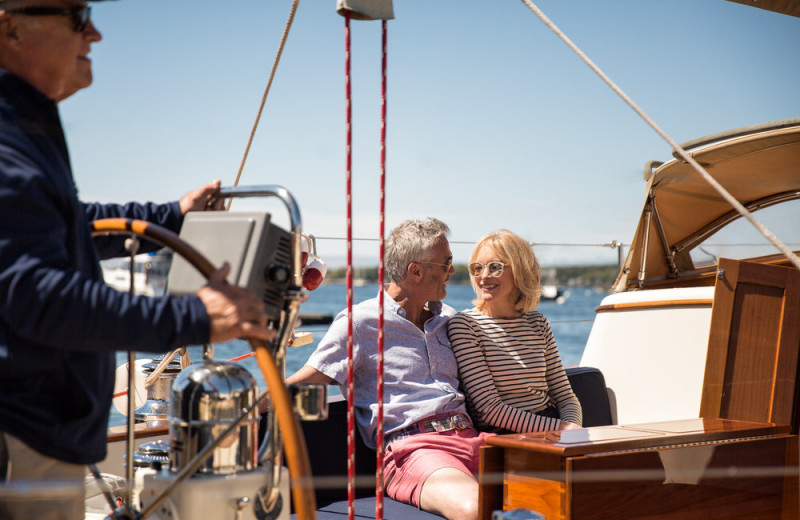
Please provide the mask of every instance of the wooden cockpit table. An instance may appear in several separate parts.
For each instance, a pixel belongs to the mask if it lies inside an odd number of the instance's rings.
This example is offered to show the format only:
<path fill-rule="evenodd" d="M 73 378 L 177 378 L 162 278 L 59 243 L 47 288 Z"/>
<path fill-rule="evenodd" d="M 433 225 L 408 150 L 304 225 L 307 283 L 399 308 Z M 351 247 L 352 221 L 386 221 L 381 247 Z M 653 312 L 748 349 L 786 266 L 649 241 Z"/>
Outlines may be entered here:
<path fill-rule="evenodd" d="M 547 520 L 630 519 L 669 520 L 800 519 L 798 436 L 800 424 L 800 270 L 720 258 L 716 278 L 705 373 L 699 416 L 704 418 L 624 426 L 606 426 L 563 431 L 498 436 L 488 440 L 481 453 L 480 502 L 482 518 L 490 518 L 492 510 L 526 508 L 545 514 Z"/>
<path fill-rule="evenodd" d="M 482 450 L 480 484 L 481 518 L 491 518 L 492 510 L 526 508 L 545 514 L 547 520 L 630 519 L 746 519 L 798 518 L 798 437 L 790 433 L 790 426 L 728 419 L 689 419 L 676 421 L 624 426 L 608 426 L 552 432 L 506 435 L 489 438 Z"/>

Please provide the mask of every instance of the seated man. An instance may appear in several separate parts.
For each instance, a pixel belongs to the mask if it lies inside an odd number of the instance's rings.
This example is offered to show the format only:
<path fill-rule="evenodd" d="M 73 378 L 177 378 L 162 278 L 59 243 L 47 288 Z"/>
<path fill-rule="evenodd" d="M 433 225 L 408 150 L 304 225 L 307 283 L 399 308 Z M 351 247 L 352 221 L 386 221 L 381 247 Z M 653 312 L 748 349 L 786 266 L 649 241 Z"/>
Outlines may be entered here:
<path fill-rule="evenodd" d="M 473 427 L 465 408 L 465 397 L 459 390 L 457 365 L 447 337 L 447 321 L 456 311 L 440 302 L 446 295 L 446 282 L 454 271 L 451 252 L 446 236 L 449 227 L 435 219 L 405 221 L 392 231 L 386 243 L 385 268 L 391 280 L 384 297 L 384 418 L 385 440 L 384 472 L 387 496 L 451 519 L 464 520 L 477 519 L 478 485 L 474 475 L 478 469 L 478 452 L 487 434 L 479 434 Z M 358 427 L 367 446 L 376 449 L 377 427 L 377 348 L 378 298 L 353 306 L 354 403 Z M 287 379 L 287 383 L 312 383 L 339 384 L 343 395 L 347 396 L 347 314 L 344 310 L 336 318 L 306 365 Z"/>

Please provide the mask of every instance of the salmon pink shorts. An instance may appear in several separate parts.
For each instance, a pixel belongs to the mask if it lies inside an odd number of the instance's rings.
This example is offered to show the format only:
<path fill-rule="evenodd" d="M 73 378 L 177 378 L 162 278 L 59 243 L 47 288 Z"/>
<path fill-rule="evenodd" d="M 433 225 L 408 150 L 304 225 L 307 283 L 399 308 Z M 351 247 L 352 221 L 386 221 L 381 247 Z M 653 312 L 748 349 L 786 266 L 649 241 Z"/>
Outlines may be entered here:
<path fill-rule="evenodd" d="M 420 507 L 420 496 L 423 484 L 432 473 L 442 468 L 454 468 L 472 476 L 478 473 L 479 459 L 479 448 L 485 444 L 485 438 L 496 434 L 491 433 L 479 433 L 471 428 L 439 432 L 423 433 L 399 439 L 386 446 L 384 458 L 384 476 L 386 483 L 386 494 L 393 499 Z"/>

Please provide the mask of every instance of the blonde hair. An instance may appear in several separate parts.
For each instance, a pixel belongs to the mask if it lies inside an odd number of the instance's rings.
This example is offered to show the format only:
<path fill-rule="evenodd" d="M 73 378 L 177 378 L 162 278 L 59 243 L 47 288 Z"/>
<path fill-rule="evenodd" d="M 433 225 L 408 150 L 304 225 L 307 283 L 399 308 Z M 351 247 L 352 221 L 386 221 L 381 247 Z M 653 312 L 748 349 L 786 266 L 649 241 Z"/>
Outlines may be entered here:
<path fill-rule="evenodd" d="M 526 313 L 536 309 L 540 300 L 541 292 L 541 268 L 530 244 L 519 236 L 506 229 L 502 229 L 490 233 L 481 238 L 476 245 L 470 258 L 470 263 L 474 262 L 481 248 L 487 245 L 495 252 L 501 262 L 510 267 L 514 285 L 520 293 L 515 305 L 516 310 Z M 477 298 L 472 302 L 478 310 L 483 310 L 485 303 L 480 297 L 480 291 L 476 277 L 470 276 L 470 282 L 476 294 Z"/>

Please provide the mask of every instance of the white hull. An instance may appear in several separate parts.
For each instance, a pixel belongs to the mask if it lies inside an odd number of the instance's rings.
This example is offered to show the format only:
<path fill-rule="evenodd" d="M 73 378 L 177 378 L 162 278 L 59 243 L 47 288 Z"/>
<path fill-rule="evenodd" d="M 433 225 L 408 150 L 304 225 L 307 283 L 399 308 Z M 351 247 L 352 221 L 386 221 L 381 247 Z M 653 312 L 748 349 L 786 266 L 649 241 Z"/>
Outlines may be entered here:
<path fill-rule="evenodd" d="M 700 287 L 619 293 L 609 295 L 602 301 L 579 365 L 601 369 L 606 380 L 616 424 L 632 424 L 698 417 L 706 359 L 713 287 Z"/>

